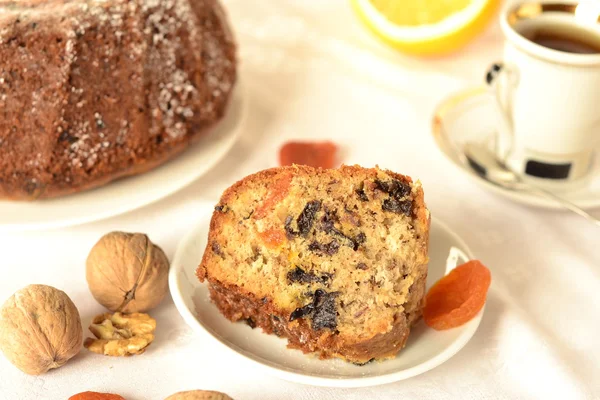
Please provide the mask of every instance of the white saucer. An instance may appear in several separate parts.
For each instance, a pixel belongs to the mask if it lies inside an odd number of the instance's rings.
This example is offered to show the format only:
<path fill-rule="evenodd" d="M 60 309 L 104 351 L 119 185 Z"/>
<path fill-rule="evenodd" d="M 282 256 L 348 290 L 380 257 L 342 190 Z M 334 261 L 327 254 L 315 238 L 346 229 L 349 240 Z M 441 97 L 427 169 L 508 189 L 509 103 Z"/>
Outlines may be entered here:
<path fill-rule="evenodd" d="M 165 197 L 186 186 L 208 171 L 224 157 L 237 140 L 243 127 L 246 114 L 243 87 L 239 82 L 233 93 L 227 114 L 215 129 L 181 154 L 163 165 L 143 174 L 119 180 L 98 188 L 61 198 L 31 202 L 22 202 L 0 201 L 0 233 L 29 230 L 50 229 L 80 224 L 110 217 L 136 209 Z"/>
<path fill-rule="evenodd" d="M 497 119 L 495 112 L 487 91 L 486 87 L 475 87 L 458 93 L 444 100 L 435 110 L 433 118 L 433 134 L 437 144 L 444 155 L 477 182 L 501 195 L 518 202 L 544 208 L 558 209 L 562 208 L 558 203 L 530 192 L 510 190 L 493 184 L 485 180 L 464 163 L 458 150 L 464 143 L 469 142 L 487 143 L 496 129 L 494 123 Z M 588 175 L 577 182 L 556 184 L 548 188 L 567 200 L 585 209 L 600 207 L 600 147 L 596 153 L 596 157 Z"/>
<path fill-rule="evenodd" d="M 170 270 L 169 285 L 176 307 L 186 322 L 204 337 L 211 336 L 216 343 L 220 343 L 223 351 L 233 351 L 250 368 L 259 368 L 265 372 L 286 380 L 312 385 L 335 387 L 363 387 L 399 381 L 425 372 L 443 363 L 459 351 L 473 336 L 482 318 L 483 310 L 472 320 L 463 326 L 445 331 L 436 331 L 427 327 L 421 320 L 410 334 L 406 348 L 401 351 L 396 359 L 359 366 L 339 360 L 320 360 L 312 355 L 306 355 L 299 351 L 286 348 L 286 340 L 262 333 L 260 329 L 252 329 L 244 323 L 232 323 L 220 314 L 215 305 L 210 302 L 207 285 L 199 283 L 195 273 L 206 245 L 212 205 L 206 205 L 197 224 L 179 245 Z M 433 218 L 431 226 L 429 273 L 427 283 L 428 288 L 455 266 L 473 257 L 464 242 L 442 223 Z"/>

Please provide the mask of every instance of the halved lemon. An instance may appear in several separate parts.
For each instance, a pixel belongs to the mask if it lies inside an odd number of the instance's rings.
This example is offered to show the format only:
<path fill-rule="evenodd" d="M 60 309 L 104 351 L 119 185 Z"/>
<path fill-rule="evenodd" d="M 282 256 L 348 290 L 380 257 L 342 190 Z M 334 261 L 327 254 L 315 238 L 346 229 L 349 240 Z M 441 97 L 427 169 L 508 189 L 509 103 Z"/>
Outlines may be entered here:
<path fill-rule="evenodd" d="M 351 0 L 356 11 L 365 24 L 381 38 L 398 49 L 405 52 L 420 55 L 440 55 L 450 53 L 465 45 L 485 28 L 497 10 L 500 0 Z"/>

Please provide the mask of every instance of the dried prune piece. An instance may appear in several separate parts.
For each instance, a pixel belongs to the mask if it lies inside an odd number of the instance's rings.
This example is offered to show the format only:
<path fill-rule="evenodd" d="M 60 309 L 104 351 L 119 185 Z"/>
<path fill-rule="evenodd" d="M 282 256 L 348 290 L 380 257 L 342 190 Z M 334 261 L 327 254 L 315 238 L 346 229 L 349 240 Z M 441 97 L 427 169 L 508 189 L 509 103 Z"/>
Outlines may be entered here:
<path fill-rule="evenodd" d="M 321 247 L 322 245 L 316 241 L 314 241 L 310 243 L 308 247 L 309 250 L 315 252 L 322 252 Z"/>
<path fill-rule="evenodd" d="M 324 216 L 321 219 L 321 224 L 320 228 L 325 232 L 329 234 L 336 235 L 347 240 L 352 240 L 345 235 L 345 234 L 335 227 L 335 223 L 339 222 L 339 218 L 334 210 L 327 210 L 326 208 Z"/>
<path fill-rule="evenodd" d="M 357 264 L 356 268 L 362 270 L 367 270 L 368 268 L 366 264 L 361 262 Z"/>
<path fill-rule="evenodd" d="M 423 319 L 427 325 L 437 330 L 443 330 L 461 326 L 476 316 L 485 304 L 487 294 L 491 281 L 491 272 L 479 260 L 472 260 L 457 267 L 433 285 L 428 291 L 423 312 Z"/>
<path fill-rule="evenodd" d="M 340 293 L 336 292 L 327 292 L 321 289 L 317 289 L 314 293 L 312 302 L 293 311 L 290 316 L 290 321 L 312 315 L 312 330 L 320 330 L 326 328 L 335 329 L 337 325 L 336 296 Z"/>
<path fill-rule="evenodd" d="M 363 366 L 368 364 L 374 361 L 375 359 L 376 358 L 371 358 L 371 359 L 365 362 L 359 363 L 361 362 L 353 362 L 354 365 L 359 366 Z"/>
<path fill-rule="evenodd" d="M 331 210 L 326 208 L 323 216 L 321 219 L 321 228 L 324 232 L 329 233 L 340 233 L 335 227 L 335 223 L 340 221 L 337 215 L 334 210 Z"/>
<path fill-rule="evenodd" d="M 369 201 L 369 199 L 365 192 L 363 188 L 359 188 L 361 189 L 356 189 L 355 192 L 357 195 L 360 201 L 364 202 Z"/>
<path fill-rule="evenodd" d="M 218 204 L 218 205 L 214 207 L 214 210 L 218 212 L 224 213 L 227 212 L 228 209 L 226 204 Z"/>
<path fill-rule="evenodd" d="M 327 273 L 323 273 L 319 276 L 313 273 L 304 271 L 301 267 L 297 267 L 293 270 L 287 273 L 287 277 L 290 282 L 295 283 L 293 282 L 306 283 L 310 283 L 317 282 L 326 284 L 331 278 L 331 274 Z"/>
<path fill-rule="evenodd" d="M 353 239 L 352 240 L 353 244 L 353 248 L 355 251 L 358 250 L 359 246 L 365 242 L 366 240 L 366 235 L 362 232 L 361 232 Z"/>
<path fill-rule="evenodd" d="M 287 273 L 287 277 L 290 282 L 308 283 L 320 281 L 319 277 L 312 273 L 304 271 L 301 267 L 297 267 L 293 270 Z"/>
<path fill-rule="evenodd" d="M 220 243 L 214 242 L 211 245 L 211 249 L 213 252 L 214 253 L 222 257 L 223 257 L 223 252 L 222 254 L 221 248 L 219 244 Z"/>
<path fill-rule="evenodd" d="M 298 229 L 301 236 L 307 236 L 311 229 L 317 212 L 321 209 L 321 202 L 317 200 L 314 200 L 307 203 L 297 220 Z"/>
<path fill-rule="evenodd" d="M 359 245 L 364 243 L 366 240 L 366 236 L 364 232 L 361 232 L 356 236 L 355 241 L 355 242 L 359 244 Z"/>
<path fill-rule="evenodd" d="M 327 255 L 331 256 L 337 253 L 340 247 L 340 243 L 337 240 L 333 239 L 330 243 L 324 244 L 314 241 L 309 244 L 309 250 L 320 254 L 321 255 Z"/>
<path fill-rule="evenodd" d="M 359 233 L 356 238 L 351 237 L 347 235 L 335 227 L 335 223 L 340 221 L 335 211 L 329 210 L 325 210 L 325 215 L 321 219 L 321 223 L 320 228 L 325 232 L 329 234 L 337 236 L 343 240 L 342 244 L 357 250 L 360 245 L 367 239 L 364 233 Z M 319 249 L 318 245 L 323 247 L 323 245 L 316 244 L 313 249 Z M 311 243 L 312 246 L 315 242 Z"/>
<path fill-rule="evenodd" d="M 290 214 L 286 219 L 285 222 L 285 226 L 286 236 L 290 239 L 291 239 L 298 235 L 298 232 L 294 230 L 291 224 L 292 224 L 293 218 Z"/>
<path fill-rule="evenodd" d="M 293 321 L 297 319 L 302 318 L 306 316 L 311 314 L 314 310 L 313 302 L 310 303 L 302 307 L 300 307 L 294 310 L 290 315 L 289 322 Z"/>
<path fill-rule="evenodd" d="M 336 165 L 336 159 L 337 145 L 329 141 L 323 142 L 288 142 L 281 147 L 279 155 L 280 166 L 295 164 L 311 166 L 317 168 L 334 168 Z"/>
<path fill-rule="evenodd" d="M 315 291 L 314 300 L 314 312 L 312 316 L 312 329 L 316 331 L 326 328 L 335 329 L 337 324 L 336 298 L 338 294 L 337 292 L 332 292 L 328 293 L 323 290 L 319 289 Z"/>
<path fill-rule="evenodd" d="M 400 181 L 396 179 L 392 179 L 388 181 L 375 180 L 376 188 L 387 193 L 391 196 L 399 200 L 411 193 L 411 188 L 409 184 Z"/>
<path fill-rule="evenodd" d="M 389 198 L 384 200 L 382 204 L 382 208 L 384 211 L 388 211 L 409 216 L 412 214 L 412 202 L 410 199 L 402 200 L 398 200 L 394 198 Z"/>
<path fill-rule="evenodd" d="M 389 188 L 386 182 L 384 182 L 378 179 L 377 179 L 374 181 L 375 185 L 375 189 L 378 190 L 382 191 L 389 194 Z"/>

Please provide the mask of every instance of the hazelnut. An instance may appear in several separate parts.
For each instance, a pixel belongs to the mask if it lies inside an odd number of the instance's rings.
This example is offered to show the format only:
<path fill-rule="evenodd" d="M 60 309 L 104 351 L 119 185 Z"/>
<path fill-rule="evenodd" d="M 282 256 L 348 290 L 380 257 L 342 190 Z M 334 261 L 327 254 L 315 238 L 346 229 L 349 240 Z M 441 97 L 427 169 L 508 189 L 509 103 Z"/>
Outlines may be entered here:
<path fill-rule="evenodd" d="M 226 394 L 219 392 L 215 391 L 193 390 L 189 391 L 179 392 L 174 394 L 166 398 L 165 400 L 234 400 Z"/>
<path fill-rule="evenodd" d="M 33 375 L 38 375 L 61 366 L 78 353 L 82 345 L 83 331 L 78 310 L 68 296 L 63 292 L 50 286 L 40 285 L 30 285 L 18 291 L 4 303 L 0 312 L 0 348 L 9 361 L 25 373 Z"/>
<path fill-rule="evenodd" d="M 157 246 L 153 244 L 145 234 L 136 233 L 112 232 L 102 237 L 91 250 L 86 263 L 86 278 L 90 289 L 95 299 L 109 310 L 128 313 L 139 312 L 144 312 L 155 307 L 161 302 L 168 290 L 168 278 L 169 262 L 163 251 Z"/>

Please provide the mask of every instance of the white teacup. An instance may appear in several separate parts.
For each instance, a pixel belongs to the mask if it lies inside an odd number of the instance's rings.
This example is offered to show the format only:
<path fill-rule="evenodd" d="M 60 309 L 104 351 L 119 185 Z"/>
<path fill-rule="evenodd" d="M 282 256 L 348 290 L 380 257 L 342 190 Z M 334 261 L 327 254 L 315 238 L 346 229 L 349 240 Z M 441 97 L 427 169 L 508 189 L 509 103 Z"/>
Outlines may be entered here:
<path fill-rule="evenodd" d="M 525 176 L 538 178 L 540 182 L 569 182 L 582 177 L 590 170 L 594 149 L 600 138 L 600 0 L 591 1 L 533 2 L 528 1 L 508 7 L 501 15 L 501 27 L 506 38 L 503 63 L 492 66 L 486 78 L 491 87 L 498 106 L 501 123 L 497 144 L 498 155 L 513 170 Z M 563 45 L 572 37 L 582 39 L 571 44 L 589 45 L 590 54 L 585 54 L 553 49 L 555 37 Z M 574 46 L 570 51 L 580 51 Z"/>

